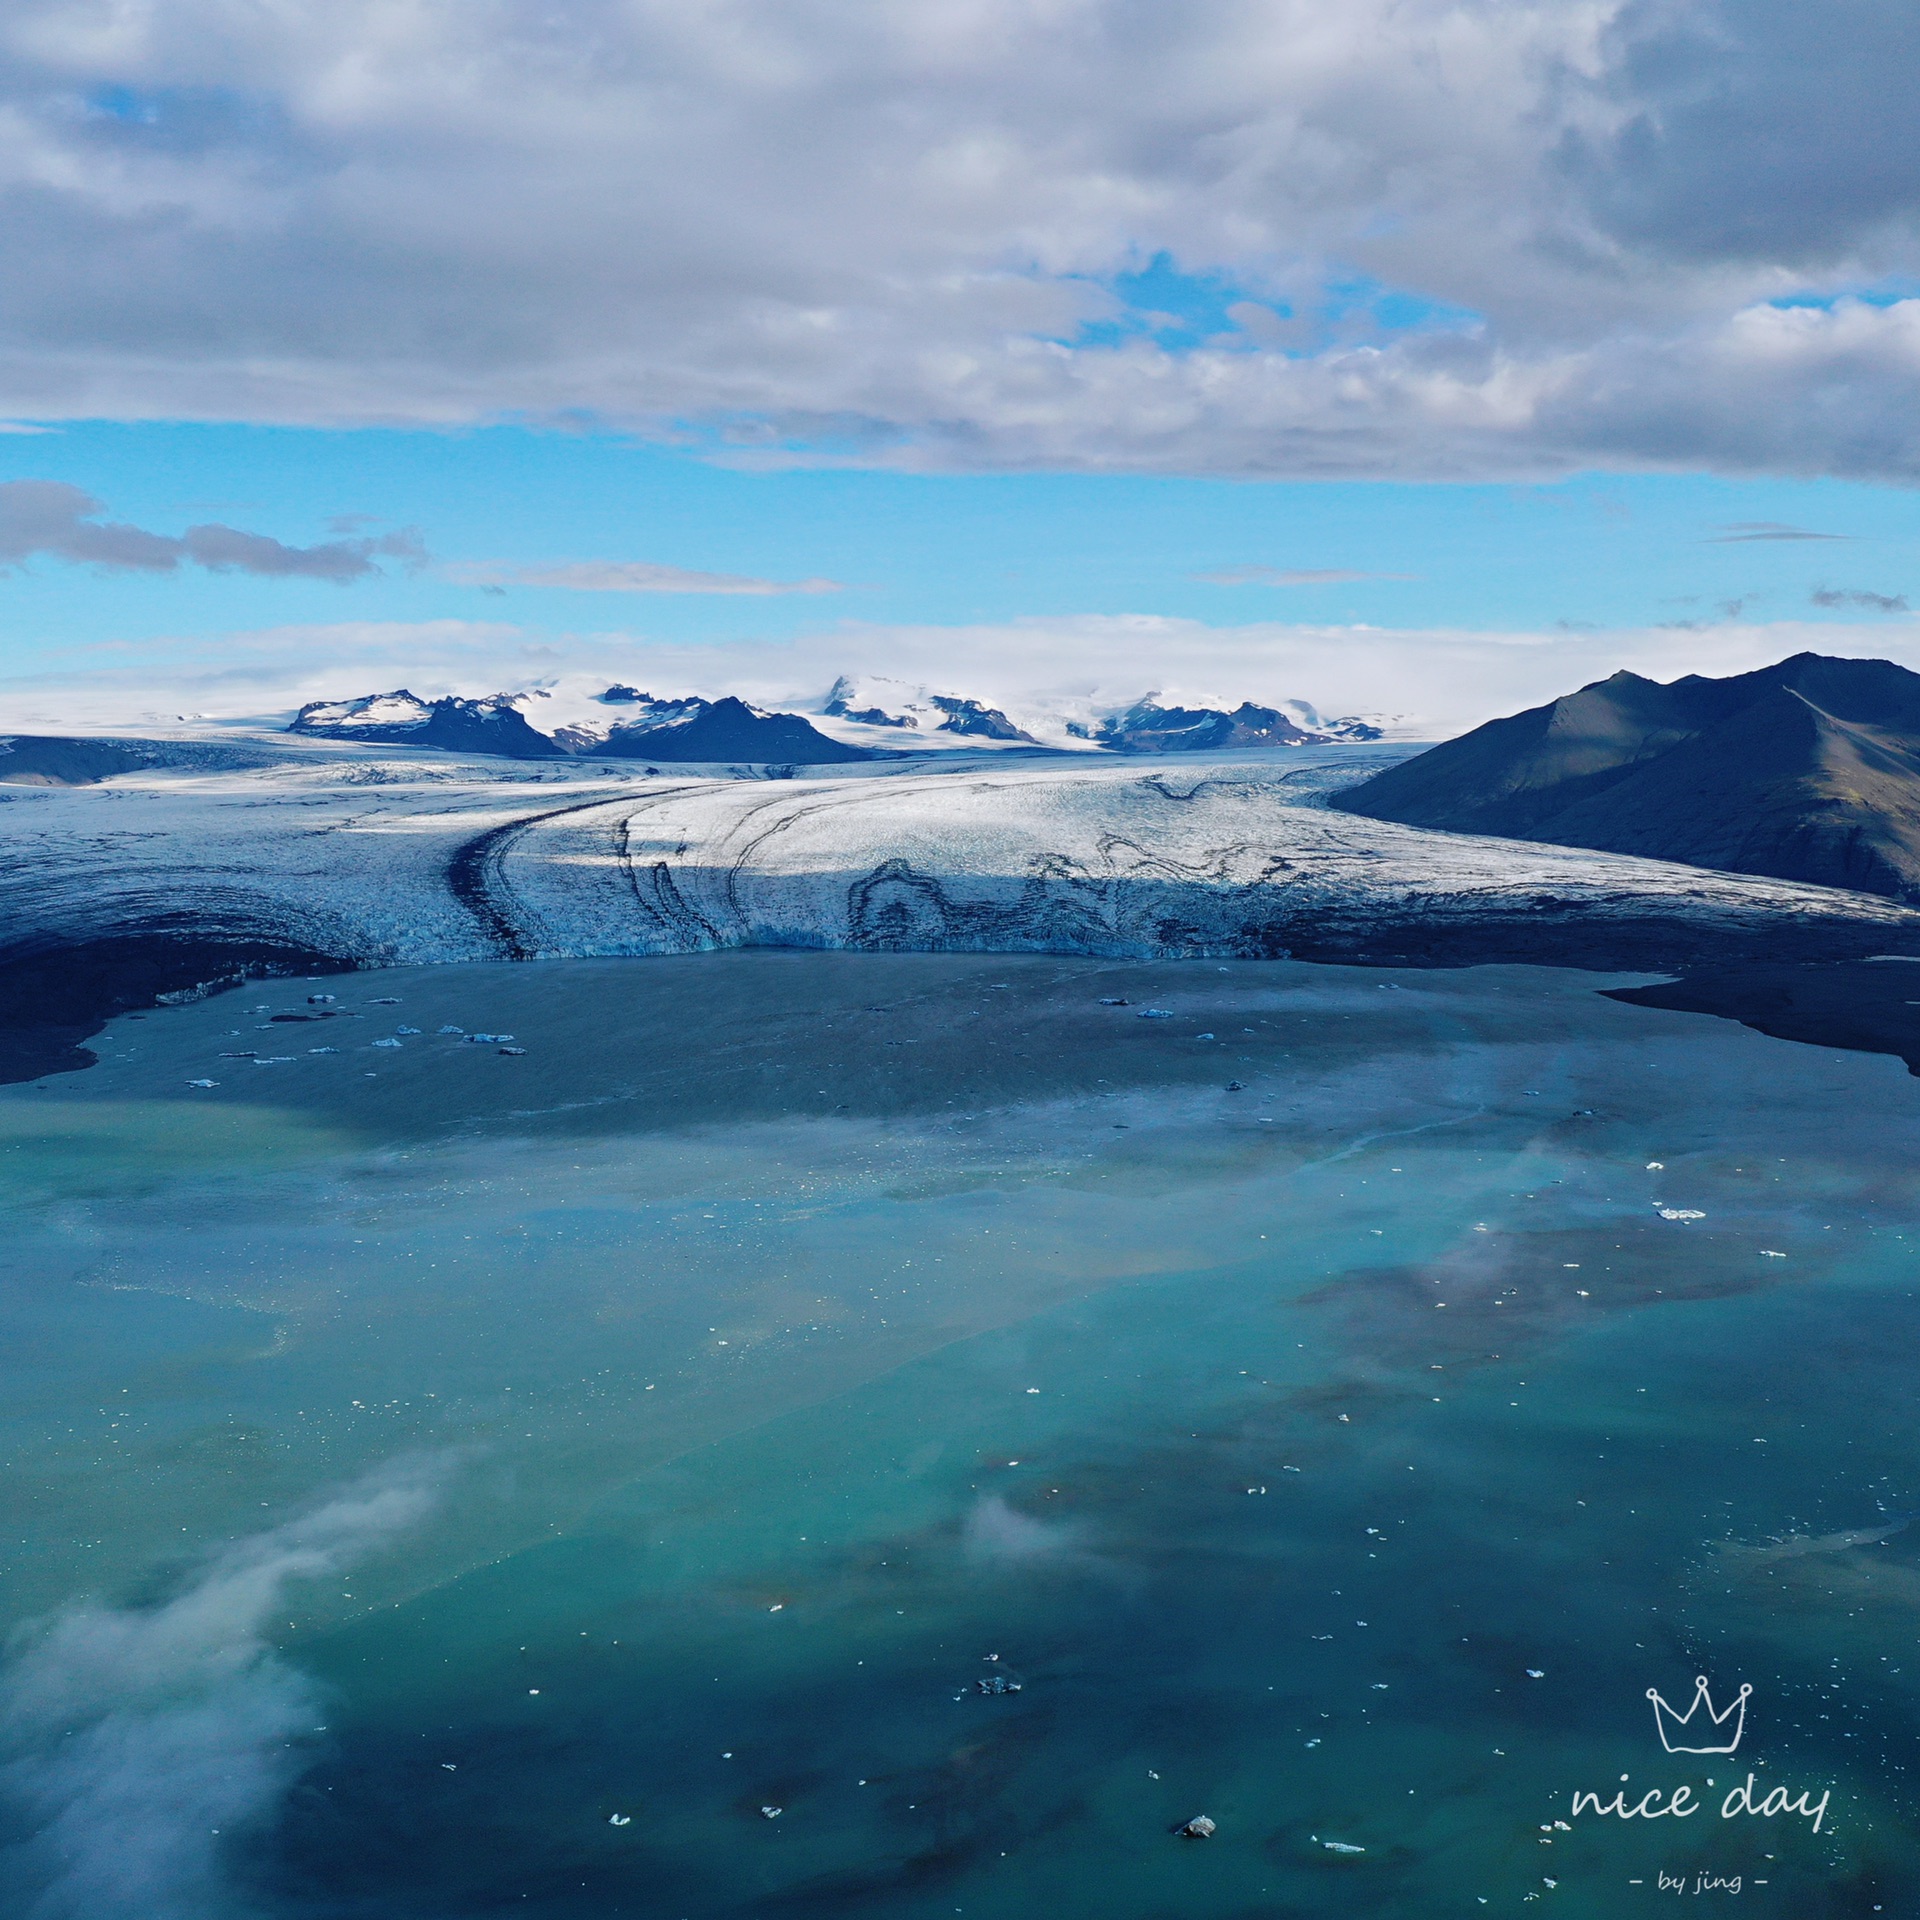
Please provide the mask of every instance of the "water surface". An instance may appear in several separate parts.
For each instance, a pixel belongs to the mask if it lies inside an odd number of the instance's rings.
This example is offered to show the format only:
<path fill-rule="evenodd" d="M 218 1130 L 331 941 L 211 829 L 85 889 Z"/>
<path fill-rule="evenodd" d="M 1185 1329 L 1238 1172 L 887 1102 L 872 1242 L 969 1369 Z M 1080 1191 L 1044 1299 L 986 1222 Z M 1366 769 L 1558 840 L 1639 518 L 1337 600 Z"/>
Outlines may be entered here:
<path fill-rule="evenodd" d="M 453 1920 L 485 1915 L 1424 1916 L 1531 1908 L 1599 1920 L 1680 1894 L 1793 1917 L 1915 1910 L 1910 1766 L 1920 1663 L 1920 1469 L 1914 1437 L 1917 1086 L 1898 1061 L 1788 1044 L 1707 1017 L 1619 1006 L 1579 973 L 744 952 L 679 960 L 420 969 L 260 986 L 113 1024 L 90 1071 L 0 1091 L 4 1283 L 10 1899 L 31 1915 Z M 1667 1754 L 1646 1690 L 1685 1710 L 1697 1676 L 1753 1691 L 1735 1755 Z M 1686 1786 L 1697 1815 L 1572 1818 L 1573 1795 Z M 1825 1812 L 1720 1816 L 1746 1777 Z"/>

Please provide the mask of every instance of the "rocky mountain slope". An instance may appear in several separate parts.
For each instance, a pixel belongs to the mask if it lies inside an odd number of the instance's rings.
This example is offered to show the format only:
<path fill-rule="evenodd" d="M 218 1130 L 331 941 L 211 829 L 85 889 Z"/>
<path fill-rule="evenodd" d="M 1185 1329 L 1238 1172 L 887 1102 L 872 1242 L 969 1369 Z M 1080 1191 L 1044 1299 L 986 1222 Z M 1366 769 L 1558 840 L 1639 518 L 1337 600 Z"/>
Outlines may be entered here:
<path fill-rule="evenodd" d="M 1369 779 L 1330 801 L 1339 810 L 1420 827 L 1578 846 L 1920 900 L 1920 676 L 1886 661 L 1840 659 L 1805 653 L 1759 671 L 1723 679 L 1692 676 L 1664 685 L 1624 671 L 1539 708 L 1489 723 Z"/>

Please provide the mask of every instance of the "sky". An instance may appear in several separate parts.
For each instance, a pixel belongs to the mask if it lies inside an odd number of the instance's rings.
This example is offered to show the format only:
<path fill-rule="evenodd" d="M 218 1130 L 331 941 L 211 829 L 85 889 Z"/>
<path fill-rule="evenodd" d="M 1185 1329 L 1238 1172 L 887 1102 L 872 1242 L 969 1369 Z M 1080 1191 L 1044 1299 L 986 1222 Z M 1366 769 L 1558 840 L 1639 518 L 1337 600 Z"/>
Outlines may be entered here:
<path fill-rule="evenodd" d="M 1660 676 L 1744 669 L 1804 647 L 1920 662 L 1920 148 L 1909 135 L 1920 15 L 1878 0 L 1206 0 L 586 0 L 15 0 L 0 19 L 0 725 L 117 724 L 186 712 L 253 721 L 380 687 L 476 693 L 584 674 L 805 705 L 841 671 L 887 672 L 982 696 L 1298 698 L 1446 732 L 1626 666 Z"/>

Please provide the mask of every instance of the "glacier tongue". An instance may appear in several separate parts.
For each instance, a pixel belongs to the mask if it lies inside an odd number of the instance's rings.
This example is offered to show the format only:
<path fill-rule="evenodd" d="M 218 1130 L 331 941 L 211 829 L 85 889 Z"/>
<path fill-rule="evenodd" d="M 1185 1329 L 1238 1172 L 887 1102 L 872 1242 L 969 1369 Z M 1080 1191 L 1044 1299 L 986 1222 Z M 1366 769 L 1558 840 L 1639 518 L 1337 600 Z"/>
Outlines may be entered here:
<path fill-rule="evenodd" d="M 1402 746 L 1335 746 L 1129 761 L 985 752 L 859 763 L 801 778 L 741 777 L 748 769 L 692 765 L 655 778 L 566 759 L 537 766 L 280 737 L 275 763 L 237 770 L 133 771 L 84 789 L 15 788 L 5 806 L 12 857 L 0 879 L 8 951 L 145 935 L 277 942 L 367 964 L 675 952 L 755 943 L 867 949 L 1037 950 L 1126 956 L 1203 955 L 1549 960 L 1599 966 L 1657 966 L 1730 950 L 1864 951 L 1920 943 L 1920 915 L 1878 898 L 1621 856 L 1425 831 L 1321 809 L 1316 798 L 1403 755 Z"/>

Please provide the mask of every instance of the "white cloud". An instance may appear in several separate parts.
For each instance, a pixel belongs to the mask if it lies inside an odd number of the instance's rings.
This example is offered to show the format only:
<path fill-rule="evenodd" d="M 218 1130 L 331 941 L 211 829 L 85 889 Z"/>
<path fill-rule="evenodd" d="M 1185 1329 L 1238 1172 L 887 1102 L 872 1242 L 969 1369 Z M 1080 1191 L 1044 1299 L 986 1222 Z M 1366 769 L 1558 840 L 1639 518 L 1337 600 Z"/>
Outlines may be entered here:
<path fill-rule="evenodd" d="M 345 697 L 404 685 L 424 697 L 552 686 L 573 698 L 616 680 L 664 695 L 733 693 L 763 706 L 816 709 L 839 674 L 879 674 L 982 699 L 1020 721 L 1024 712 L 1093 716 L 1154 692 L 1168 703 L 1229 704 L 1305 699 L 1329 716 L 1358 712 L 1402 716 L 1401 733 L 1433 738 L 1547 700 L 1623 667 L 1658 679 L 1749 671 L 1801 650 L 1893 659 L 1920 671 L 1920 621 L 1893 618 L 1863 626 L 1726 619 L 1673 628 L 1494 632 L 1265 621 L 1223 626 L 1164 616 L 1077 615 L 958 627 L 837 622 L 790 641 L 671 645 L 624 633 L 541 634 L 509 623 L 344 623 L 99 648 L 59 671 L 0 682 L 0 727 L 29 731 L 146 726 L 188 714 L 276 725 L 307 699 Z"/>
<path fill-rule="evenodd" d="M 453 0 L 300 0 L 237 11 L 224 0 L 17 0 L 0 19 L 0 411 L 28 420 L 87 415 L 449 424 L 499 417 L 609 421 L 754 457 L 829 457 L 922 466 L 1320 475 L 1554 474 L 1595 464 L 1914 476 L 1920 455 L 1920 304 L 1847 297 L 1906 284 L 1919 265 L 1920 166 L 1903 131 L 1920 49 L 1875 0 L 1379 0 L 913 0 L 497 0 L 480 10 Z M 1162 255 L 1221 294 L 1197 319 L 1157 282 L 1139 298 L 1189 329 L 1177 342 L 1129 309 L 1115 278 Z"/>

